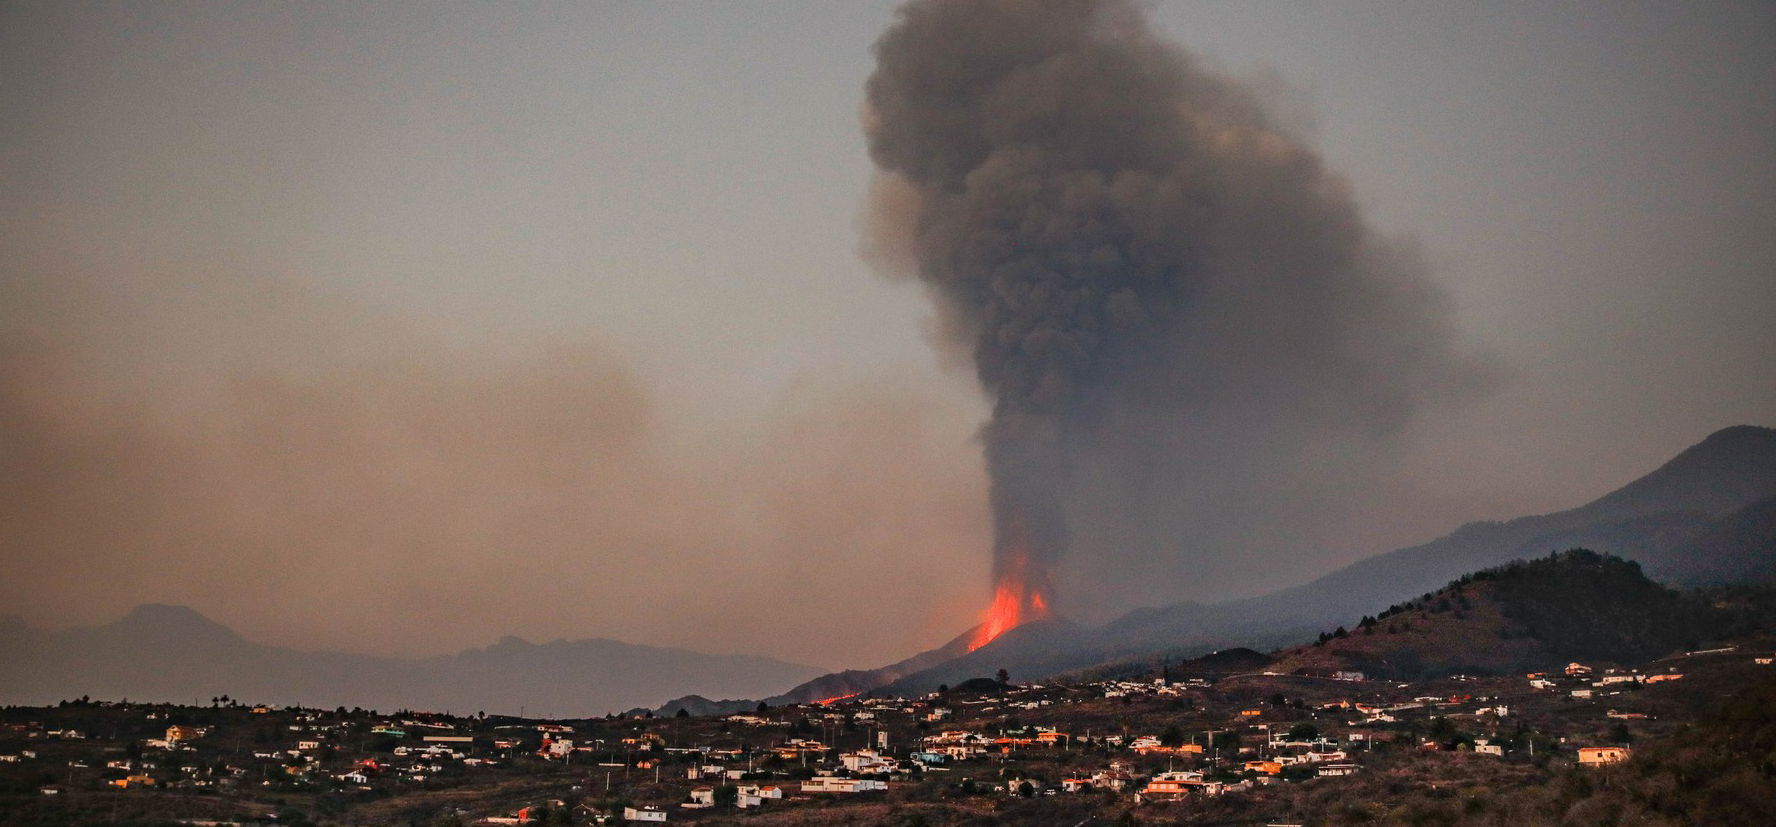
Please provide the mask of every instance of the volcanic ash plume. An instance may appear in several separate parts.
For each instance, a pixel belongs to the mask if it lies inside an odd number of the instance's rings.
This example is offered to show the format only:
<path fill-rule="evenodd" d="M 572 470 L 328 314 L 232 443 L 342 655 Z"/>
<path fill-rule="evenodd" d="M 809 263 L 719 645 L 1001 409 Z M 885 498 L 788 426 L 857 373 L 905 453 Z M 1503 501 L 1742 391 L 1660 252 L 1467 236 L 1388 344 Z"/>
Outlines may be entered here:
<path fill-rule="evenodd" d="M 1465 383 L 1469 368 L 1450 346 L 1443 303 L 1410 255 L 1381 241 L 1365 226 L 1343 183 L 1310 151 L 1275 127 L 1250 93 L 1155 37 L 1137 6 L 1123 1 L 913 0 L 877 44 L 878 67 L 868 83 L 865 128 L 878 173 L 870 218 L 874 251 L 927 284 L 954 343 L 967 348 L 994 410 L 983 432 L 995 520 L 995 598 L 981 640 L 1051 610 L 1057 589 L 1072 601 L 1116 587 L 1161 598 L 1178 583 L 1155 584 L 1223 550 L 1235 527 L 1274 510 L 1299 450 L 1327 444 L 1366 444 L 1398 429 L 1426 396 Z M 1120 584 L 1089 573 L 1123 571 Z"/>

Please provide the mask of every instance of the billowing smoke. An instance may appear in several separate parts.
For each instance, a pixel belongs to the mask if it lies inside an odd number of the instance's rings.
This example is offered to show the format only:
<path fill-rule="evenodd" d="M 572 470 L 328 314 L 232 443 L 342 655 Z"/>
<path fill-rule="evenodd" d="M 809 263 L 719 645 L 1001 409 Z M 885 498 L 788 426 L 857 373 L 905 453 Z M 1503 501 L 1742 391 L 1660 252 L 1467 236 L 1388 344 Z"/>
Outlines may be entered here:
<path fill-rule="evenodd" d="M 1476 372 L 1452 344 L 1447 309 L 1408 246 L 1387 243 L 1366 226 L 1343 180 L 1273 122 L 1252 92 L 1155 36 L 1137 6 L 1122 0 L 912 0 L 877 45 L 878 68 L 868 82 L 865 130 L 878 173 L 870 216 L 874 251 L 928 285 L 952 341 L 966 348 L 994 409 L 982 433 L 993 493 L 997 597 L 1011 591 L 1024 616 L 1045 613 L 1057 590 L 1069 600 L 1068 613 L 1088 615 L 1105 604 L 1154 602 L 1192 591 L 1181 580 L 1227 581 L 1230 559 L 1311 539 L 1289 527 L 1330 512 L 1335 481 L 1358 482 L 1373 457 L 1426 401 L 1471 385 Z"/>

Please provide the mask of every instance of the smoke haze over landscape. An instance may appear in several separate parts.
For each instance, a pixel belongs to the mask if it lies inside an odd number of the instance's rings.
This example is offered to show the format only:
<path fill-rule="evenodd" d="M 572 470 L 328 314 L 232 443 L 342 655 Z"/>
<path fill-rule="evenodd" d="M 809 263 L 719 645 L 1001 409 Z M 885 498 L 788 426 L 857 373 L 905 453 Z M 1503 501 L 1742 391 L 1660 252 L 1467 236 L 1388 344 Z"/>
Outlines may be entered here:
<path fill-rule="evenodd" d="M 1251 92 L 1156 38 L 1133 3 L 912 2 L 878 46 L 880 67 L 868 85 L 867 133 L 880 169 L 877 251 L 911 266 L 934 293 L 995 407 L 982 435 L 994 495 L 996 575 L 1042 607 L 1053 586 L 1082 613 L 1102 617 L 1165 600 L 1190 579 L 1230 587 L 1216 562 L 1311 548 L 1314 528 L 1371 494 L 1372 457 L 1429 402 L 1458 401 L 1484 386 L 1484 368 L 1456 350 L 1450 305 L 1410 246 L 1380 238 L 1366 225 L 1344 181 L 1272 123 Z"/>
<path fill-rule="evenodd" d="M 992 579 L 996 515 L 1018 514 L 1068 616 L 1095 620 L 1136 605 L 1258 594 L 1477 520 L 1553 511 L 1590 501 L 1726 424 L 1776 424 L 1776 99 L 1776 14 L 1759 2 L 1673 8 L 1472 3 L 1446 9 L 1355 0 L 1323 7 L 983 3 L 740 3 L 708 7 L 9 3 L 0 10 L 0 450 L 0 611 L 46 627 L 104 623 L 145 602 L 188 605 L 256 641 L 291 647 L 425 656 L 485 645 L 510 632 L 534 640 L 599 637 L 836 666 L 877 665 L 944 642 L 977 619 Z"/>

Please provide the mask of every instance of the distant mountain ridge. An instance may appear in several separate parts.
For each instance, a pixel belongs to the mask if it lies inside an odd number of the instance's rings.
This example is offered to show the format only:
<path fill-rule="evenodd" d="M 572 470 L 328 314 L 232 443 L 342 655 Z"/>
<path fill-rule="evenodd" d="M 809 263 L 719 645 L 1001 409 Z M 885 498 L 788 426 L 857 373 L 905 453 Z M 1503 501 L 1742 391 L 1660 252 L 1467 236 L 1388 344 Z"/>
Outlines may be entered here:
<path fill-rule="evenodd" d="M 1235 645 L 1266 649 L 1292 645 L 1366 612 L 1431 591 L 1464 574 L 1563 549 L 1585 547 L 1635 561 L 1655 580 L 1682 585 L 1716 585 L 1776 580 L 1776 429 L 1741 425 L 1719 430 L 1649 473 L 1585 505 L 1565 511 L 1504 521 L 1471 523 L 1430 542 L 1366 558 L 1307 583 L 1257 597 L 1215 604 L 1188 602 L 1134 611 L 1096 630 L 1056 621 L 1022 626 L 981 648 L 871 686 L 854 680 L 851 691 L 910 694 L 1005 669 L 1019 680 L 1035 680 L 1121 661 L 1189 657 Z M 815 700 L 792 691 L 789 698 Z"/>
<path fill-rule="evenodd" d="M 491 645 L 444 656 L 411 659 L 295 650 L 255 643 L 188 607 L 146 604 L 110 624 L 59 631 L 36 630 L 16 618 L 0 618 L 0 704 L 45 704 L 83 695 L 112 699 L 187 701 L 225 695 L 245 701 L 292 705 L 496 713 L 585 718 L 615 712 L 693 691 L 728 695 L 763 694 L 820 674 L 818 668 L 749 655 L 720 655 L 595 639 L 534 644 L 510 635 Z"/>
<path fill-rule="evenodd" d="M 1230 647 L 1277 648 L 1292 645 L 1367 612 L 1429 592 L 1464 574 L 1565 548 L 1586 547 L 1634 561 L 1654 580 L 1679 585 L 1722 585 L 1776 581 L 1776 429 L 1738 425 L 1715 433 L 1654 471 L 1586 505 L 1557 513 L 1467 525 L 1428 543 L 1370 557 L 1302 585 L 1257 597 L 1215 604 L 1189 602 L 1136 611 L 1096 629 L 1056 619 L 1021 626 L 971 652 L 972 630 L 935 649 L 878 669 L 834 672 L 745 655 L 714 655 L 595 639 L 533 644 L 511 636 L 489 646 L 434 658 L 408 659 L 291 650 L 254 643 L 187 607 L 146 605 L 110 625 L 62 631 L 35 630 L 16 618 L 0 616 L 0 703 L 41 704 L 78 696 L 180 701 L 222 695 L 269 703 L 582 717 L 639 708 L 676 696 L 661 711 L 683 708 L 702 714 L 749 709 L 759 701 L 708 698 L 764 698 L 769 704 L 812 702 L 870 692 L 913 694 L 1006 670 L 1020 682 L 1118 663 L 1183 658 Z"/>

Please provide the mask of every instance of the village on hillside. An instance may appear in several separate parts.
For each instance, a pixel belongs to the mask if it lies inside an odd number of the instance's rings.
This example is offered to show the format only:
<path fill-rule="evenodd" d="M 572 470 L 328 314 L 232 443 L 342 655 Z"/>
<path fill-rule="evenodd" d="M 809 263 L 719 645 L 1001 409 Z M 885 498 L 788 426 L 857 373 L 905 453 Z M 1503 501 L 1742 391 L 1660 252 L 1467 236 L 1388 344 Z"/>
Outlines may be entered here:
<path fill-rule="evenodd" d="M 1634 669 L 1575 662 L 1558 671 L 1507 676 L 1451 675 L 1428 681 L 1382 681 L 1360 674 L 1203 673 L 1189 664 L 1159 664 L 1144 678 L 1020 685 L 1008 675 L 977 679 L 915 698 L 852 697 L 717 716 L 639 714 L 566 721 L 342 709 L 272 708 L 219 697 L 197 706 L 82 700 L 0 711 L 0 825 L 70 823 L 331 824 L 875 823 L 925 824 L 1171 822 L 1213 817 L 1263 818 L 1272 823 L 1353 823 L 1402 815 L 1362 808 L 1508 806 L 1496 799 L 1576 773 L 1602 773 L 1719 705 L 1721 698 L 1776 675 L 1769 649 L 1738 646 L 1684 653 Z M 1363 793 L 1376 784 L 1394 792 L 1386 806 Z"/>

